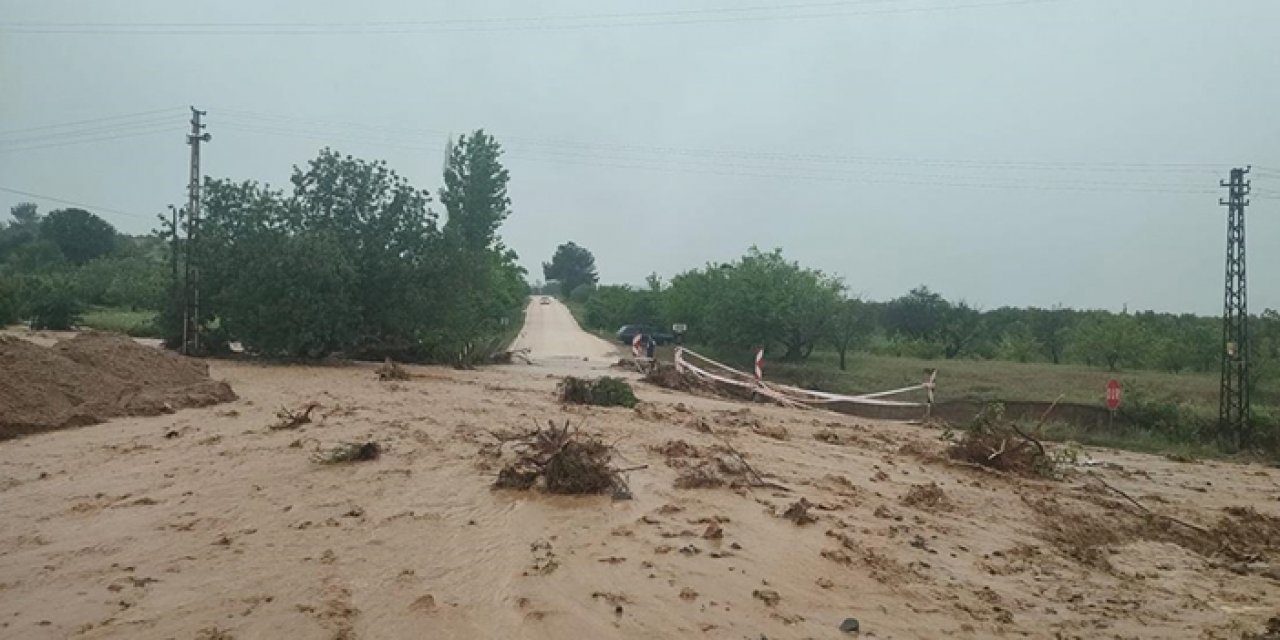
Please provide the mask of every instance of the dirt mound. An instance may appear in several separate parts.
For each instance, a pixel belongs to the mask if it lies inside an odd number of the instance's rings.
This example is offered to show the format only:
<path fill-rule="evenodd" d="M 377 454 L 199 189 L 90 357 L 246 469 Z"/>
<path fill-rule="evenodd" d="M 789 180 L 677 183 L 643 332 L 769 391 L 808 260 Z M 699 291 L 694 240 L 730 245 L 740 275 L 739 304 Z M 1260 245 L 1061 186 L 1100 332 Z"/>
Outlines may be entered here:
<path fill-rule="evenodd" d="M 205 363 L 137 343 L 123 336 L 95 332 L 82 334 L 48 348 L 17 338 L 0 336 L 0 440 L 28 433 L 99 423 L 114 417 L 168 413 L 180 408 L 203 406 L 234 400 L 236 396 L 227 383 L 210 380 Z"/>

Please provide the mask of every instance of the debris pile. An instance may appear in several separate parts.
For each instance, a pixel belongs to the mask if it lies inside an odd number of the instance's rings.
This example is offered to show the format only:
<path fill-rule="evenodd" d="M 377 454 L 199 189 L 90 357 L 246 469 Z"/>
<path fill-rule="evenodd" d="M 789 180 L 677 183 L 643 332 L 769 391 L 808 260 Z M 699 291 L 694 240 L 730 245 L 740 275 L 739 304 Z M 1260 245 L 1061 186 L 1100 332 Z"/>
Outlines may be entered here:
<path fill-rule="evenodd" d="M 560 401 L 566 403 L 599 406 L 619 406 L 633 409 L 638 401 L 628 383 L 620 378 L 604 377 L 592 380 L 568 376 L 562 380 L 557 389 Z"/>
<path fill-rule="evenodd" d="M 1004 419 L 1003 404 L 993 403 L 984 408 L 963 433 L 961 437 L 948 448 L 947 455 L 953 460 L 977 465 L 1022 476 L 1056 477 L 1057 463 L 1048 453 L 1041 442 L 1024 431 L 1013 422 Z"/>
<path fill-rule="evenodd" d="M 387 357 L 382 364 L 375 369 L 375 373 L 380 381 L 408 381 L 411 377 L 410 373 L 399 364 Z"/>
<path fill-rule="evenodd" d="M 0 440 L 31 433 L 100 423 L 115 417 L 157 415 L 191 407 L 202 407 L 235 400 L 237 396 L 225 382 L 210 380 L 207 363 L 137 343 L 121 335 L 89 331 L 46 348 L 16 337 L 0 336 Z"/>
<path fill-rule="evenodd" d="M 630 489 L 621 475 L 625 470 L 612 467 L 613 448 L 597 438 L 583 435 L 566 421 L 561 427 L 549 420 L 547 428 L 540 428 L 508 439 L 515 441 L 516 459 L 501 468 L 494 488 L 529 489 L 540 483 L 545 491 L 556 494 L 609 494 L 618 499 L 630 498 Z"/>
<path fill-rule="evenodd" d="M 688 392 L 705 387 L 697 378 L 680 372 L 675 365 L 666 363 L 657 363 L 643 376 L 643 381 L 658 386 L 669 389 Z"/>
<path fill-rule="evenodd" d="M 307 404 L 299 410 L 292 410 L 282 407 L 276 414 L 278 422 L 269 426 L 270 430 L 289 430 L 294 429 L 302 425 L 311 423 L 311 413 L 320 406 L 318 403 L 312 402 Z"/>

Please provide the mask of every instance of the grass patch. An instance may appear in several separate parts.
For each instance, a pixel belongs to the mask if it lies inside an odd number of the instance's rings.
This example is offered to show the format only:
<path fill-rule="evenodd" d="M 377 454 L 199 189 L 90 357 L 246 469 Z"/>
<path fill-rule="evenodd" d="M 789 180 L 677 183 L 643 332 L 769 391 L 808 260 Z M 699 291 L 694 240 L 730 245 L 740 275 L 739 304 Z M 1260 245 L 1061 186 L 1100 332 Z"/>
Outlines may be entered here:
<path fill-rule="evenodd" d="M 1125 430 L 1095 430 L 1083 429 L 1073 425 L 1061 422 L 1052 422 L 1045 425 L 1040 434 L 1047 441 L 1074 442 L 1087 446 L 1101 447 L 1160 455 L 1179 460 L 1222 459 L 1229 457 L 1213 445 L 1197 441 L 1184 441 L 1176 440 L 1167 433 L 1152 429 L 1140 428 L 1133 428 Z"/>
<path fill-rule="evenodd" d="M 133 310 L 113 308 L 94 308 L 84 313 L 80 323 L 81 327 L 104 331 L 108 331 L 120 333 L 135 337 L 157 338 L 162 337 L 157 321 L 158 315 L 155 311 L 143 310 Z"/>
<path fill-rule="evenodd" d="M 1112 377 L 1121 381 L 1125 392 L 1118 421 L 1135 425 L 1106 429 L 1086 428 L 1061 422 L 1047 424 L 1043 432 L 1045 439 L 1193 459 L 1230 457 L 1212 442 L 1217 421 L 1219 373 L 1173 373 L 1144 370 L 1110 371 L 1078 364 L 1024 363 L 997 360 L 927 359 L 858 353 L 849 355 L 848 371 L 839 371 L 836 353 L 818 350 L 804 363 L 771 362 L 766 352 L 765 379 L 823 391 L 851 394 L 893 389 L 923 382 L 927 368 L 939 368 L 936 401 L 966 400 L 984 403 L 1004 401 L 1028 401 L 1051 402 L 1062 395 L 1062 402 L 1105 407 L 1106 384 Z M 1280 385 L 1259 384 L 1253 394 L 1253 423 L 1256 434 L 1254 451 L 1280 451 Z M 749 372 L 752 353 L 723 354 L 694 345 L 693 349 Z M 659 347 L 658 360 L 671 360 L 671 347 Z"/>

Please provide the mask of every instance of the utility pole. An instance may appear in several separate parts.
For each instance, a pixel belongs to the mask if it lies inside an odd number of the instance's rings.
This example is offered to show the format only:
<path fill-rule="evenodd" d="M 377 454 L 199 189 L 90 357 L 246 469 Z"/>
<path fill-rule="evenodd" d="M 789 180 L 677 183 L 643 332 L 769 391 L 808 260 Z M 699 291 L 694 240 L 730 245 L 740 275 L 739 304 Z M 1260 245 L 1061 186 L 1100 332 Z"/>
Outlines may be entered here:
<path fill-rule="evenodd" d="M 1226 270 L 1223 322 L 1223 344 L 1220 395 L 1219 434 L 1233 451 L 1250 444 L 1250 385 L 1249 370 L 1251 353 L 1249 339 L 1245 258 L 1245 208 L 1249 203 L 1250 182 L 1244 180 L 1251 168 L 1232 168 L 1229 181 L 1220 181 L 1220 186 L 1228 189 L 1228 198 L 1219 202 L 1228 208 Z"/>
<path fill-rule="evenodd" d="M 188 222 L 184 288 L 183 337 L 182 353 L 187 354 L 198 354 L 200 349 L 199 338 L 199 269 L 195 259 L 200 215 L 200 143 L 211 141 L 210 133 L 201 133 L 206 126 L 202 123 L 200 118 L 208 112 L 198 110 L 192 105 L 191 133 L 187 137 L 187 143 L 191 146 L 189 191 L 186 212 Z"/>

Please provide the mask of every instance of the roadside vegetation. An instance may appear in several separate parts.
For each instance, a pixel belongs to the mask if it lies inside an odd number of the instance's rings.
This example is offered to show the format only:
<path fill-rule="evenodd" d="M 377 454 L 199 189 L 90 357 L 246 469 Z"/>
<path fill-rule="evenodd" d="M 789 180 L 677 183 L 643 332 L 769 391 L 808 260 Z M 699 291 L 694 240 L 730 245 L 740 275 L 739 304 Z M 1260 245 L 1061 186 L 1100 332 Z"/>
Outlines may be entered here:
<path fill-rule="evenodd" d="M 250 354 L 273 358 L 321 358 L 335 353 L 358 358 L 443 362 L 464 366 L 487 360 L 517 333 L 528 291 L 516 254 L 503 244 L 497 231 L 511 212 L 501 146 L 493 137 L 478 131 L 458 138 L 452 145 L 437 198 L 443 212 L 433 211 L 431 193 L 412 186 L 383 162 L 358 159 L 325 148 L 310 163 L 295 168 L 287 191 L 253 181 L 205 178 L 202 217 L 196 241 L 189 244 L 185 215 L 176 228 L 162 216 L 160 229 L 150 237 L 123 237 L 98 216 L 75 208 L 40 216 L 34 204 L 18 205 L 0 232 L 0 323 L 26 322 L 36 329 L 96 328 L 164 338 L 169 347 L 182 342 L 181 280 L 189 264 L 199 273 L 201 346 L 209 353 L 226 352 L 234 341 Z"/>
<path fill-rule="evenodd" d="M 562 271 L 543 270 L 549 284 L 539 289 L 564 298 L 582 326 L 612 340 L 614 331 L 626 323 L 666 327 L 676 322 L 688 324 L 687 345 L 727 363 L 749 369 L 756 346 L 766 347 L 766 377 L 815 389 L 847 393 L 888 389 L 920 382 L 926 369 L 940 368 L 939 400 L 1064 402 L 1103 407 L 1107 379 L 1117 378 L 1126 390 L 1120 413 L 1124 427 L 1109 431 L 1052 421 L 1045 427 L 1047 437 L 1148 451 L 1218 452 L 1217 414 L 1221 329 L 1219 318 L 1170 313 L 1005 307 L 986 311 L 921 286 L 889 301 L 869 301 L 850 296 L 844 279 L 785 260 L 780 250 L 766 252 L 753 248 L 736 261 L 688 270 L 665 282 L 652 274 L 643 286 L 578 284 L 566 294 L 554 279 Z M 1280 312 L 1267 310 L 1253 318 L 1253 431 L 1249 450 L 1280 452 Z M 595 264 L 590 252 L 578 247 L 579 261 Z M 658 352 L 669 359 L 669 348 Z"/>
<path fill-rule="evenodd" d="M 167 245 L 157 237 L 120 235 L 110 224 L 90 212 L 74 208 L 54 210 L 43 216 L 34 203 L 22 203 L 11 208 L 9 221 L 0 221 L 0 325 L 27 321 L 33 328 L 59 330 L 98 324 L 114 330 L 131 330 L 132 335 L 156 335 L 157 327 L 145 321 L 162 303 L 169 273 L 169 254 Z"/>

